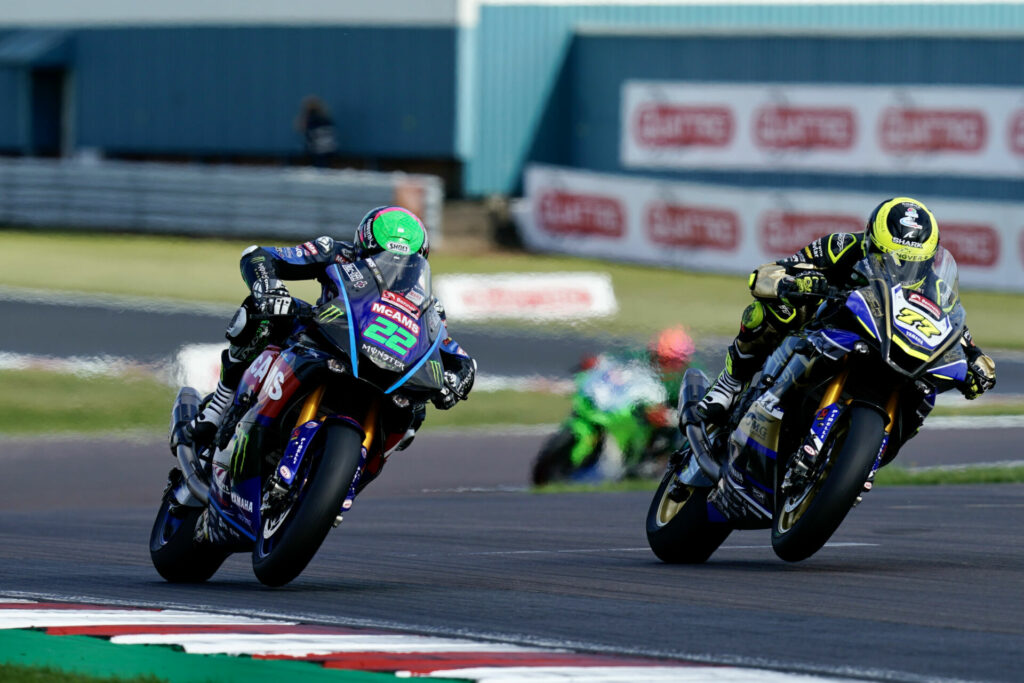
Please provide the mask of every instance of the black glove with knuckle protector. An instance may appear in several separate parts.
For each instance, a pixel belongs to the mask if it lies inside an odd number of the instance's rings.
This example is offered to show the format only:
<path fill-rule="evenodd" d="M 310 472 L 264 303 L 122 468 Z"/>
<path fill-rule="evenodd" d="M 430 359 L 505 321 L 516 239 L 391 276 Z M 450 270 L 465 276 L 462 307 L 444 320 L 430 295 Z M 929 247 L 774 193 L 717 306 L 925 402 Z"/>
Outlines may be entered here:
<path fill-rule="evenodd" d="M 993 388 L 996 383 L 995 365 L 993 359 L 984 353 L 979 352 L 968 360 L 968 373 L 964 385 L 961 390 L 965 398 L 972 400 L 977 398 L 985 392 Z"/>
<path fill-rule="evenodd" d="M 829 283 L 826 277 L 818 272 L 811 271 L 785 279 L 779 284 L 779 294 L 783 297 L 797 300 L 808 299 L 822 299 L 828 294 Z"/>
<path fill-rule="evenodd" d="M 431 400 L 437 409 L 448 410 L 460 401 L 467 398 L 475 381 L 476 363 L 473 359 L 461 356 L 444 357 L 446 369 L 444 373 L 444 386 L 439 393 Z"/>
<path fill-rule="evenodd" d="M 288 316 L 294 314 L 294 302 L 286 286 L 280 280 L 272 279 L 263 279 L 255 282 L 252 287 L 252 294 L 261 314 L 268 316 Z"/>

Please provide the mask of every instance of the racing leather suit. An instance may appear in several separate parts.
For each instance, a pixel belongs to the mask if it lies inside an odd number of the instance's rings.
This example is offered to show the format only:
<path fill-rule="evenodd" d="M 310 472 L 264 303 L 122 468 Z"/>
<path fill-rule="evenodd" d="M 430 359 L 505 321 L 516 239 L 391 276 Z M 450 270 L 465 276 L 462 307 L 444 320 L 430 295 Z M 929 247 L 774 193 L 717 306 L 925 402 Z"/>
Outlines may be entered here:
<path fill-rule="evenodd" d="M 759 266 L 751 274 L 748 284 L 755 299 L 742 313 L 740 331 L 728 350 L 726 369 L 734 377 L 744 383 L 749 381 L 774 349 L 788 333 L 808 322 L 816 309 L 818 301 L 796 305 L 786 298 L 788 284 L 792 278 L 814 273 L 824 276 L 830 286 L 846 291 L 858 285 L 854 267 L 865 255 L 865 234 L 834 233 L 815 240 L 792 256 Z M 995 383 L 995 364 L 974 342 L 966 326 L 962 334 L 961 343 L 969 366 L 968 381 L 958 388 L 969 398 L 974 398 Z M 980 387 L 970 383 L 979 381 L 978 373 L 982 374 Z"/>
<path fill-rule="evenodd" d="M 282 291 L 287 295 L 282 280 L 317 280 L 322 287 L 318 305 L 335 297 L 334 290 L 325 272 L 329 266 L 359 260 L 352 243 L 335 240 L 327 235 L 315 239 L 293 247 L 269 247 L 251 246 L 244 251 L 240 263 L 241 274 L 251 293 L 242 304 L 229 325 L 226 335 L 231 345 L 222 356 L 222 382 L 231 387 L 237 387 L 245 368 L 263 349 L 271 339 L 289 331 L 294 320 L 286 320 L 285 329 L 275 329 L 273 325 L 257 324 L 249 320 L 250 315 L 262 310 L 262 300 Z M 476 363 L 447 333 L 446 316 L 441 302 L 434 297 L 434 305 L 441 317 L 444 337 L 439 348 L 444 368 L 445 386 L 433 400 L 436 407 L 446 410 L 467 397 L 474 383 Z"/>

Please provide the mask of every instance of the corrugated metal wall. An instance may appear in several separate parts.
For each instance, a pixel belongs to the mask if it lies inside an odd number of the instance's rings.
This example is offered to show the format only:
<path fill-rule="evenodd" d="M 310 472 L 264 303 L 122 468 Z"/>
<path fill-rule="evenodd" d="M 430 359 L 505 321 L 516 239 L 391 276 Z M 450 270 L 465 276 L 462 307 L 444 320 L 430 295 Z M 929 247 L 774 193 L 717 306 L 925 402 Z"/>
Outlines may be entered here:
<path fill-rule="evenodd" d="M 876 38 L 716 36 L 583 36 L 574 39 L 564 70 L 571 74 L 570 150 L 558 162 L 582 168 L 619 173 L 632 172 L 620 165 L 621 85 L 629 79 L 680 81 L 882 84 L 938 83 L 968 85 L 1021 86 L 1024 99 L 1024 71 L 1006 66 L 1024 64 L 1024 39 L 962 39 L 887 37 Z M 887 192 L 896 184 L 907 193 L 1017 200 L 1024 194 L 1024 181 L 944 177 L 910 178 L 885 176 L 801 173 L 682 171 L 659 173 L 648 170 L 639 175 L 751 186 L 820 187 Z"/>
<path fill-rule="evenodd" d="M 566 94 L 557 90 L 573 78 L 574 65 L 566 62 L 574 32 L 582 29 L 635 27 L 705 31 L 797 29 L 801 30 L 858 31 L 869 34 L 894 31 L 963 33 L 984 31 L 1024 33 L 1024 4 L 901 5 L 880 3 L 876 5 L 732 5 L 711 3 L 701 6 L 482 6 L 477 34 L 478 78 L 477 105 L 473 108 L 478 124 L 473 136 L 472 154 L 465 170 L 465 189 L 470 195 L 518 189 L 524 160 L 533 159 L 558 163 L 575 144 L 561 139 L 551 123 L 568 118 Z M 796 42 L 779 44 L 768 58 L 726 60 L 730 80 L 794 80 L 787 71 L 797 65 L 807 80 L 826 81 L 835 70 L 849 74 L 848 53 L 817 53 L 810 63 L 799 65 L 786 55 L 808 54 L 807 45 Z M 991 82 L 995 71 L 1016 72 L 1020 63 L 1013 50 L 1002 56 L 998 49 L 978 56 L 969 48 L 956 52 L 961 63 L 945 53 L 921 54 L 922 63 L 891 61 L 886 69 L 871 67 L 889 83 L 917 77 L 928 66 L 934 79 L 922 83 L 947 82 L 943 68 L 957 69 L 964 79 L 973 70 L 979 82 Z M 648 42 L 643 53 L 631 59 L 655 70 L 660 63 L 671 69 L 675 60 L 668 42 L 656 47 Z M 616 89 L 619 83 L 601 85 L 600 67 L 593 68 L 588 87 L 600 87 L 607 91 Z M 618 67 L 616 56 L 608 54 L 603 67 Z M 709 64 L 704 55 L 689 53 L 700 64 Z M 579 134 L 578 126 L 571 126 L 562 136 Z M 682 64 L 680 73 L 696 71 Z M 984 61 L 995 55 L 997 62 Z M 618 107 L 617 93 L 612 106 Z"/>
<path fill-rule="evenodd" d="M 266 28 L 164 28 L 99 29 L 79 31 L 74 68 L 77 108 L 77 145 L 121 152 L 257 154 L 289 154 L 302 148 L 292 123 L 303 95 L 318 94 L 329 106 L 338 126 L 342 151 L 345 156 L 388 157 L 455 157 L 455 28 Z"/>

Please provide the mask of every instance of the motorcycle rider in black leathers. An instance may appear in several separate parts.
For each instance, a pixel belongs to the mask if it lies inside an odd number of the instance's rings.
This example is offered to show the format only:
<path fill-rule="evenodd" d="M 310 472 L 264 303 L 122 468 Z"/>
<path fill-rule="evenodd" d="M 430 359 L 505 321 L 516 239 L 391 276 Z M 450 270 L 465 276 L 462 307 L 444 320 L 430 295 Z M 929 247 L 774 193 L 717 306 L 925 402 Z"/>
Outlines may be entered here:
<path fill-rule="evenodd" d="M 710 428 L 724 423 L 740 394 L 771 353 L 786 335 L 808 322 L 830 286 L 844 291 L 855 287 L 853 266 L 866 255 L 873 253 L 891 253 L 904 260 L 921 261 L 933 258 L 938 247 L 939 231 L 935 218 L 921 202 L 907 197 L 896 197 L 882 202 L 872 211 L 863 234 L 834 233 L 815 240 L 792 256 L 760 266 L 751 273 L 748 283 L 755 300 L 743 311 L 739 333 L 728 348 L 725 368 L 697 405 L 696 414 Z M 957 386 L 967 399 L 975 399 L 996 384 L 995 362 L 974 343 L 969 330 L 965 327 L 960 341 L 968 363 L 968 377 Z M 917 416 L 923 421 L 926 413 Z"/>
<path fill-rule="evenodd" d="M 210 444 L 215 437 L 248 365 L 271 343 L 284 339 L 295 327 L 299 304 L 293 300 L 283 280 L 317 280 L 322 284 L 321 303 L 334 297 L 325 269 L 335 264 L 348 264 L 387 251 L 400 254 L 417 253 L 429 257 L 429 241 L 425 227 L 414 214 L 401 207 L 386 206 L 373 209 L 362 220 L 351 243 L 323 236 L 293 247 L 270 247 L 250 246 L 243 252 L 240 263 L 241 274 L 251 293 L 235 313 L 226 331 L 229 347 L 222 352 L 220 380 L 211 398 L 185 430 L 196 448 Z M 441 333 L 444 337 L 439 348 L 443 365 L 444 386 L 431 400 L 435 407 L 446 410 L 468 397 L 475 380 L 476 362 L 446 333 L 446 319 L 441 302 L 435 298 L 434 305 L 445 327 Z M 213 518 L 220 517 L 208 507 L 197 526 L 196 541 L 230 542 L 237 539 L 228 526 Z M 415 406 L 411 427 L 399 449 L 406 448 L 425 417 L 425 406 Z"/>

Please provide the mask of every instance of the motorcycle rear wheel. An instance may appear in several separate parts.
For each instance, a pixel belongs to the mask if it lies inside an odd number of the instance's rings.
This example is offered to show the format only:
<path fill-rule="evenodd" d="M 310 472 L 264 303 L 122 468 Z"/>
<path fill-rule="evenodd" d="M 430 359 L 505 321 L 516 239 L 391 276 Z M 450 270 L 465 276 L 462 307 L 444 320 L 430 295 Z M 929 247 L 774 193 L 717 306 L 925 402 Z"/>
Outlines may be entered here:
<path fill-rule="evenodd" d="M 728 523 L 712 521 L 708 515 L 707 497 L 712 489 L 688 486 L 680 491 L 683 495 L 681 500 L 675 500 L 670 496 L 679 466 L 668 468 L 654 496 L 647 514 L 646 532 L 649 545 L 657 557 L 666 563 L 687 564 L 705 563 L 731 532 L 732 528 Z"/>
<path fill-rule="evenodd" d="M 794 562 L 808 558 L 824 546 L 841 524 L 861 492 L 880 449 L 884 432 L 885 417 L 876 410 L 863 404 L 853 404 L 832 429 L 818 456 L 819 464 L 802 490 L 778 498 L 772 529 L 772 547 L 777 556 L 785 561 Z"/>
<path fill-rule="evenodd" d="M 275 587 L 284 585 L 298 576 L 313 558 L 341 511 L 341 506 L 350 488 L 360 461 L 362 435 L 353 427 L 345 423 L 328 424 L 322 448 L 315 458 L 308 454 L 309 469 L 297 474 L 295 486 L 299 487 L 287 507 L 264 519 L 252 555 L 253 570 L 259 581 L 265 585 Z"/>
<path fill-rule="evenodd" d="M 165 496 L 158 511 L 150 537 L 151 560 L 158 573 L 166 580 L 173 583 L 195 583 L 208 581 L 231 553 L 215 546 L 197 545 L 193 539 L 198 518 L 202 512 L 202 508 L 176 506 L 171 500 L 172 495 L 169 491 Z"/>

